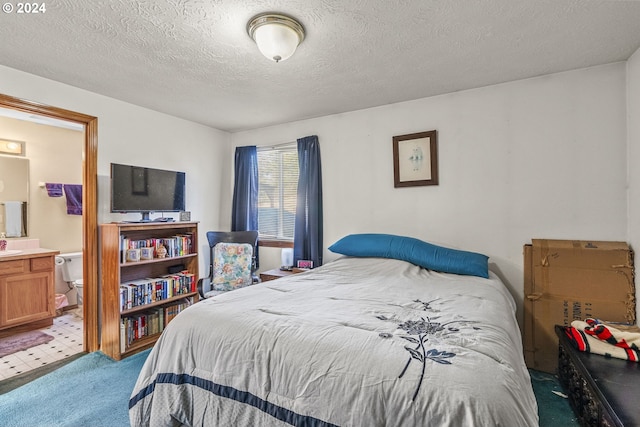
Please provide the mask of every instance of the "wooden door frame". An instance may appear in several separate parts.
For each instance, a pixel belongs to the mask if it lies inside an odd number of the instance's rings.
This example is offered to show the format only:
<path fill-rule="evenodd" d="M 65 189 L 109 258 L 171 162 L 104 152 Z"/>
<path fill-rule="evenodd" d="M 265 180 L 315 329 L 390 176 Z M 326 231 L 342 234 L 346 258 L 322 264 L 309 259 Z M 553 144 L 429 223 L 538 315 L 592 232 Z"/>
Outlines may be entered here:
<path fill-rule="evenodd" d="M 85 125 L 85 135 L 83 159 L 83 213 L 82 217 L 83 227 L 83 278 L 84 282 L 83 295 L 84 340 L 83 341 L 84 351 L 91 352 L 99 350 L 99 306 L 98 289 L 99 285 L 98 266 L 97 184 L 98 118 L 92 116 L 5 95 L 0 94 L 0 107 L 74 122 Z"/>

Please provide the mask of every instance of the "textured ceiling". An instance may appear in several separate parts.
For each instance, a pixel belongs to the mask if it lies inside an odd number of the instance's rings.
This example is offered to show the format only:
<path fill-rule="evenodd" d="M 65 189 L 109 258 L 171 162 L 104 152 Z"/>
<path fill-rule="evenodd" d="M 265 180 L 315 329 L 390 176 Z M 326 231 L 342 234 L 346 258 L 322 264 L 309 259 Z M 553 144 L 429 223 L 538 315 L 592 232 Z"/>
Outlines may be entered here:
<path fill-rule="evenodd" d="M 0 13 L 0 64 L 145 107 L 232 132 L 425 97 L 551 73 L 625 60 L 640 47 L 640 1 L 604 0 L 232 0 L 122 0 L 118 1 L 46 0 L 46 13 L 34 14 Z M 292 58 L 277 64 L 264 58 L 246 32 L 246 22 L 256 14 L 268 11 L 285 13 L 296 17 L 306 29 L 306 38 Z"/>

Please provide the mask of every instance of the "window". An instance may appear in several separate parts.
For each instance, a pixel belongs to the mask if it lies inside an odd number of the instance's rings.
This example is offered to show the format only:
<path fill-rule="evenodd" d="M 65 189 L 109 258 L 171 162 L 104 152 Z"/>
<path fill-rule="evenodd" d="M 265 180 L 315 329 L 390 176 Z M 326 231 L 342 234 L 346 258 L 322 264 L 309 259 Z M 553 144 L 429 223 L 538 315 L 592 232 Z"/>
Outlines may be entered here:
<path fill-rule="evenodd" d="M 294 232 L 298 176 L 299 175 L 297 149 L 295 144 L 285 146 L 271 147 L 258 149 L 258 164 L 259 184 L 258 207 L 258 228 L 260 237 L 266 239 L 293 240 Z"/>

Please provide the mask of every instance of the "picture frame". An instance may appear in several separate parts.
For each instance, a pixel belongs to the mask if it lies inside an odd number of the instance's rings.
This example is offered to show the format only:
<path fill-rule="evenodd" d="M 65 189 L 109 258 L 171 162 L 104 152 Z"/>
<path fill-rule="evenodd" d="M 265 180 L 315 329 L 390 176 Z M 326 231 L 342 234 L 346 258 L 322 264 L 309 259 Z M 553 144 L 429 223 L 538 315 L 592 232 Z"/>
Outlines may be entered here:
<path fill-rule="evenodd" d="M 147 168 L 141 167 L 132 167 L 131 171 L 132 187 L 132 195 L 148 195 L 148 172 Z"/>
<path fill-rule="evenodd" d="M 394 188 L 419 186 L 438 185 L 437 130 L 428 131 L 396 136 L 393 137 L 394 186 Z"/>
<path fill-rule="evenodd" d="M 311 260 L 298 260 L 297 263 L 297 268 L 312 269 L 313 267 L 313 261 Z"/>

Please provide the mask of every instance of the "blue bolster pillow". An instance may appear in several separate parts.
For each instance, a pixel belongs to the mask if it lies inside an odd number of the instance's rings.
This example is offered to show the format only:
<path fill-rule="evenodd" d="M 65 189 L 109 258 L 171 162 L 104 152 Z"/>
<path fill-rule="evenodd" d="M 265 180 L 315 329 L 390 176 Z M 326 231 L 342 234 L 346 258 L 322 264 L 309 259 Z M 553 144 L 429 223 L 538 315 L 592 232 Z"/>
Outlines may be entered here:
<path fill-rule="evenodd" d="M 355 257 L 377 257 L 403 260 L 428 269 L 441 272 L 475 276 L 488 278 L 488 257 L 482 254 L 446 248 L 428 243 L 415 238 L 384 234 L 352 234 L 344 237 L 336 242 L 328 248 L 332 252 Z"/>

